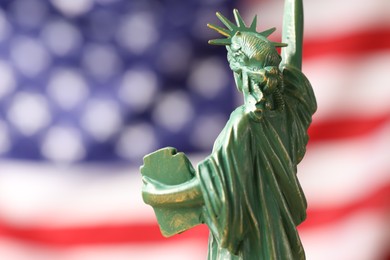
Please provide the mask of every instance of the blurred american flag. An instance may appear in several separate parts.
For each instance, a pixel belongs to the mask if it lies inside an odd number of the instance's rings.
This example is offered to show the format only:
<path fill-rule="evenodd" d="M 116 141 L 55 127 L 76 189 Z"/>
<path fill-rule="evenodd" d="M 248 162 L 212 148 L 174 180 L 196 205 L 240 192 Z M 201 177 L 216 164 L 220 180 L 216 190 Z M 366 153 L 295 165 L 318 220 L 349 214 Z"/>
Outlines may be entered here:
<path fill-rule="evenodd" d="M 226 51 L 221 47 L 207 46 L 207 40 L 215 37 L 215 33 L 205 27 L 208 22 L 216 23 L 215 10 L 228 16 L 237 5 L 249 21 L 253 14 L 259 14 L 259 30 L 278 26 L 274 39 L 280 39 L 283 1 L 221 1 L 190 1 L 60 0 L 2 0 L 0 6 L 0 259 L 13 260 L 48 259 L 70 260 L 147 259 L 206 259 L 208 229 L 202 226 L 168 239 L 161 237 L 152 208 L 142 203 L 139 167 L 142 163 L 142 156 L 160 147 L 173 146 L 189 154 L 195 163 L 206 156 L 232 110 L 240 103 L 226 60 Z M 390 234 L 390 2 L 386 0 L 359 1 L 347 0 L 343 1 L 329 0 L 325 1 L 305 1 L 305 38 L 303 70 L 310 80 L 317 96 L 319 108 L 310 131 L 311 139 L 306 156 L 298 172 L 309 203 L 308 220 L 299 228 L 308 260 L 383 260 L 389 258 Z"/>

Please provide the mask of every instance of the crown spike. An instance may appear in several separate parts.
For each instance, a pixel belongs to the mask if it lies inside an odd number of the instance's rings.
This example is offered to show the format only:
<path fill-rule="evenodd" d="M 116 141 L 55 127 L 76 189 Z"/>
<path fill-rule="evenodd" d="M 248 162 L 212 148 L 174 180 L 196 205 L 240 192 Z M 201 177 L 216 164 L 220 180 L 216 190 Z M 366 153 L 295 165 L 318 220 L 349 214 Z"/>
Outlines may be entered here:
<path fill-rule="evenodd" d="M 231 39 L 229 38 L 225 38 L 223 39 L 213 39 L 208 41 L 209 44 L 214 45 L 230 45 L 231 43 Z"/>
<path fill-rule="evenodd" d="M 255 15 L 251 24 L 249 28 L 250 30 L 255 31 L 256 31 L 257 23 L 257 15 Z"/>
<path fill-rule="evenodd" d="M 224 16 L 221 13 L 217 12 L 216 15 L 223 24 L 230 30 L 236 30 L 237 28 L 238 27 L 231 22 Z"/>
<path fill-rule="evenodd" d="M 270 42 L 276 47 L 287 47 L 288 45 L 289 44 L 276 42 Z"/>
<path fill-rule="evenodd" d="M 239 28 L 247 27 L 246 26 L 246 25 L 243 19 L 239 13 L 240 12 L 236 9 L 234 9 L 233 12 L 236 23 Z"/>
<path fill-rule="evenodd" d="M 231 32 L 228 30 L 218 26 L 211 24 L 207 24 L 208 27 L 227 37 L 231 37 Z"/>
<path fill-rule="evenodd" d="M 273 33 L 276 29 L 274 26 L 273 28 L 271 28 L 262 32 L 258 33 L 265 37 L 267 37 Z"/>

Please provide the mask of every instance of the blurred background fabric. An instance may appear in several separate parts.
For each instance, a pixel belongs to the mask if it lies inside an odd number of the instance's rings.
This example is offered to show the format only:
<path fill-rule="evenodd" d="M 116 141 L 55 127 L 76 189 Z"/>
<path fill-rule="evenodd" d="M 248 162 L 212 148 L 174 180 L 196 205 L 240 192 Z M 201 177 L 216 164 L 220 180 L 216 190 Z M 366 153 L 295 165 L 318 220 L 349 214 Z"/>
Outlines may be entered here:
<path fill-rule="evenodd" d="M 234 108 L 242 103 L 226 60 L 226 50 L 218 46 L 209 46 L 206 41 L 219 36 L 205 25 L 209 23 L 220 24 L 215 15 L 216 10 L 231 18 L 233 8 L 238 7 L 248 23 L 255 14 L 259 15 L 258 31 L 277 26 L 277 31 L 269 38 L 280 41 L 283 7 L 283 0 L 194 0 L 184 1 L 162 0 L 49 0 L 2 0 L 0 7 L 0 260 L 77 260 L 180 259 L 197 260 L 206 258 L 208 230 L 203 225 L 168 239 L 161 237 L 152 208 L 142 203 L 139 167 L 145 154 L 166 146 L 173 146 L 189 155 L 194 165 L 210 152 L 214 141 Z M 306 156 L 299 166 L 298 174 L 309 203 L 307 220 L 298 228 L 308 260 L 390 260 L 390 0 L 357 1 L 315 0 L 305 2 L 305 32 L 303 70 L 312 83 L 318 102 L 318 110 L 313 119 Z"/>

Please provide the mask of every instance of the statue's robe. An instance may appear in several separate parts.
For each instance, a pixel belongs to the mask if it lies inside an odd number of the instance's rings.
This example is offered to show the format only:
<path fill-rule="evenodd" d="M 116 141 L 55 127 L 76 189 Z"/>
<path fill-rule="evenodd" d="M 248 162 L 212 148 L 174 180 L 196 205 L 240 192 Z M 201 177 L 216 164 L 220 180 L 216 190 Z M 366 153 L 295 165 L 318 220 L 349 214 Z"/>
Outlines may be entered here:
<path fill-rule="evenodd" d="M 215 142 L 211 155 L 198 165 L 197 177 L 199 178 L 205 202 L 203 217 L 210 230 L 208 259 L 283 260 L 295 260 L 306 259 L 296 228 L 306 217 L 306 200 L 296 175 L 297 171 L 297 165 L 303 157 L 308 139 L 307 130 L 311 122 L 311 118 L 316 109 L 316 101 L 310 84 L 306 78 L 300 71 L 293 68 L 285 67 L 282 70 L 284 82 L 284 90 L 285 106 L 282 111 L 264 111 L 262 119 L 256 120 L 247 110 L 244 105 L 236 109 Z"/>

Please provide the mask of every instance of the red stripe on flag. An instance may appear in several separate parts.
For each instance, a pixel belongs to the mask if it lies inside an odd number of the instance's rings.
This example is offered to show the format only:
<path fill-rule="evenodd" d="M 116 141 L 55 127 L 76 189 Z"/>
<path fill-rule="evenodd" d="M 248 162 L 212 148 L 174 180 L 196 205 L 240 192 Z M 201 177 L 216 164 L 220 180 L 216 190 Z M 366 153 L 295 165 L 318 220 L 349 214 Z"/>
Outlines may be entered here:
<path fill-rule="evenodd" d="M 343 206 L 323 209 L 319 208 L 314 208 L 309 205 L 309 209 L 307 213 L 307 219 L 299 227 L 299 229 L 308 229 L 318 227 L 325 225 L 330 225 L 343 219 L 347 218 L 352 215 L 359 211 L 378 211 L 382 212 L 390 209 L 390 183 L 386 183 L 388 184 L 379 189 L 374 192 L 368 196 L 352 203 Z"/>
<path fill-rule="evenodd" d="M 19 227 L 2 222 L 0 222 L 0 237 L 6 237 L 33 243 L 44 244 L 45 246 L 60 247 L 68 247 L 99 244 L 107 244 L 105 245 L 125 243 L 138 244 L 152 243 L 156 242 L 161 243 L 168 243 L 177 240 L 196 239 L 202 241 L 207 241 L 208 232 L 205 225 L 201 225 L 188 231 L 170 238 L 165 238 L 161 235 L 157 224 L 145 224 L 141 223 L 137 224 L 121 225 L 105 225 L 89 227 L 58 228 L 38 227 Z M 381 211 L 390 205 L 390 183 L 364 198 L 351 204 L 335 208 L 325 208 L 321 209 L 309 208 L 307 220 L 298 228 L 302 230 L 333 224 L 344 219 L 357 212 L 366 210 Z"/>
<path fill-rule="evenodd" d="M 367 54 L 372 54 L 389 50 L 390 52 L 390 28 L 386 27 L 380 28 L 371 28 L 364 30 L 344 32 L 344 34 L 331 37 L 322 37 L 319 35 L 315 35 L 316 37 L 305 36 L 303 44 L 303 60 L 317 58 L 326 57 L 333 55 L 342 56 L 359 56 Z M 276 35 L 270 38 L 272 41 L 280 41 L 282 35 Z"/>
<path fill-rule="evenodd" d="M 382 27 L 380 28 L 371 28 L 364 30 L 352 32 L 331 38 L 323 38 L 319 37 L 313 38 L 306 37 L 304 41 L 304 59 L 315 58 L 320 56 L 337 55 L 362 55 L 366 53 L 371 54 L 385 50 L 390 50 L 390 27 Z"/>
<path fill-rule="evenodd" d="M 144 224 L 146 223 L 132 224 L 104 225 L 85 227 L 71 227 L 59 228 L 37 227 L 20 227 L 7 224 L 4 222 L 0 222 L 0 237 L 7 237 L 32 243 L 45 244 L 46 246 L 59 247 L 67 247 L 89 245 L 103 244 L 107 245 L 131 243 L 132 244 L 141 244 L 157 242 L 160 243 L 165 242 L 167 243 L 185 239 L 196 239 L 206 241 L 208 236 L 208 231 L 205 225 L 198 226 L 181 234 L 167 238 L 163 237 L 156 223 Z"/>
<path fill-rule="evenodd" d="M 314 121 L 309 130 L 310 142 L 326 141 L 333 140 L 337 140 L 350 138 L 361 137 L 365 135 L 370 134 L 386 124 L 390 122 L 390 114 L 386 114 L 373 117 L 363 118 L 354 118 L 350 117 L 342 118 L 335 118 L 318 122 L 314 120 Z"/>

